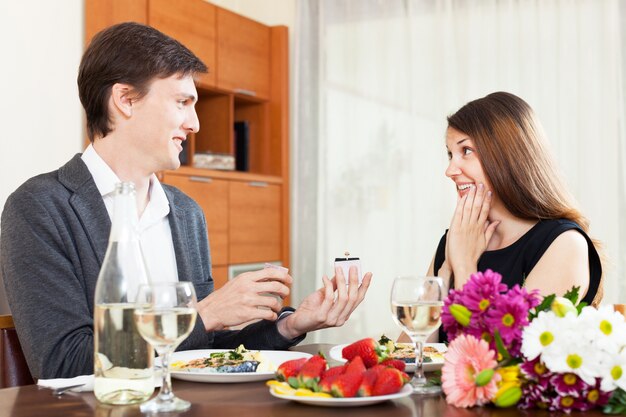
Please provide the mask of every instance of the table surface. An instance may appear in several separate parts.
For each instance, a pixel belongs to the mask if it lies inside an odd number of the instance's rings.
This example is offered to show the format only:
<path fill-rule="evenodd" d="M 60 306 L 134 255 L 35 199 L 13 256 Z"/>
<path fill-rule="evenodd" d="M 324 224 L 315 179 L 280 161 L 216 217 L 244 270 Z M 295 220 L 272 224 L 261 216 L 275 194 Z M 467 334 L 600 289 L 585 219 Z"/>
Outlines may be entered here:
<path fill-rule="evenodd" d="M 528 416 L 550 417 L 548 412 L 538 410 L 498 409 L 494 407 L 477 407 L 470 409 L 460 409 L 447 405 L 442 396 L 433 396 L 425 397 L 414 395 L 400 399 L 363 407 L 340 408 L 311 406 L 272 397 L 263 382 L 224 384 L 197 383 L 173 380 L 173 388 L 176 395 L 191 402 L 191 407 L 187 412 L 162 414 L 168 417 L 172 416 L 191 417 L 196 416 L 245 417 L 322 416 L 397 417 L 503 417 Z M 64 417 L 84 416 L 117 417 L 143 416 L 138 406 L 108 406 L 99 404 L 92 393 L 70 393 L 57 397 L 53 396 L 50 390 L 30 385 L 16 388 L 0 389 L 0 416 L 27 417 L 33 416 Z M 322 344 L 297 346 L 293 350 L 315 353 L 322 350 L 328 358 L 328 350 L 334 345 Z M 585 417 L 597 417 L 604 415 L 599 411 L 583 413 Z M 570 416 L 583 417 L 582 413 L 574 412 Z"/>

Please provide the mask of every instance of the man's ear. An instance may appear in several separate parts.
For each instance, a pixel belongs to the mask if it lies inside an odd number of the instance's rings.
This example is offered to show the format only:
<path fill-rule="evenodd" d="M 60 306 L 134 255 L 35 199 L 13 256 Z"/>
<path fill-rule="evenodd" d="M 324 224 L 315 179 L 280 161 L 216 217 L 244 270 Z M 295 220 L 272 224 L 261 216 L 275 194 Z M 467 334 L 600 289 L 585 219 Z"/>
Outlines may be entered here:
<path fill-rule="evenodd" d="M 117 83 L 112 86 L 111 94 L 111 98 L 113 106 L 121 113 L 127 117 L 132 117 L 132 107 L 134 95 L 133 93 L 133 89 L 130 85 L 121 83 Z"/>

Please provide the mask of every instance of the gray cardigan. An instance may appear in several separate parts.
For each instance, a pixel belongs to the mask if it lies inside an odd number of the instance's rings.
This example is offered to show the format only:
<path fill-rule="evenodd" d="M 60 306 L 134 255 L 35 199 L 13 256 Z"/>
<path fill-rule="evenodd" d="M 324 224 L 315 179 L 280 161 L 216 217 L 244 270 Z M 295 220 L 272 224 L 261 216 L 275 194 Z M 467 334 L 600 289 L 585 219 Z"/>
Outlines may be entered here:
<path fill-rule="evenodd" d="M 94 295 L 97 277 L 106 251 L 111 224 L 104 202 L 86 166 L 78 154 L 58 170 L 32 178 L 19 187 L 7 200 L 2 215 L 0 233 L 0 263 L 7 296 L 20 341 L 32 374 L 35 378 L 59 378 L 93 373 L 93 329 Z M 213 284 L 206 224 L 202 210 L 194 201 L 176 188 L 163 185 L 170 205 L 169 219 L 174 244 L 179 280 L 193 282 L 199 301 L 213 291 Z M 249 349 L 285 349 L 300 341 L 303 337 L 290 341 L 280 335 L 274 322 L 263 321 L 250 325 L 239 331 L 206 332 L 199 317 L 191 336 L 180 345 L 179 350 L 207 348 L 233 348 L 242 343 Z"/>

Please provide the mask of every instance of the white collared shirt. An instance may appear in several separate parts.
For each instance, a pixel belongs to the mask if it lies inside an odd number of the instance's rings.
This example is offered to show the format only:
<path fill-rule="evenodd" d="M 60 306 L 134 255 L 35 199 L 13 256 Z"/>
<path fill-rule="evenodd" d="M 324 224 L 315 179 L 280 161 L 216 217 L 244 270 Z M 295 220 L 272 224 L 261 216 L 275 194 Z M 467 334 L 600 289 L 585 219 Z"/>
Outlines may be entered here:
<path fill-rule="evenodd" d="M 138 228 L 140 243 L 151 282 L 159 282 L 178 281 L 177 267 L 172 235 L 168 217 L 170 206 L 164 191 L 156 176 L 153 173 L 150 179 L 149 196 L 149 202 L 139 220 Z M 112 219 L 115 184 L 122 181 L 99 155 L 90 143 L 81 157 L 88 168 L 103 199 L 110 218 Z"/>

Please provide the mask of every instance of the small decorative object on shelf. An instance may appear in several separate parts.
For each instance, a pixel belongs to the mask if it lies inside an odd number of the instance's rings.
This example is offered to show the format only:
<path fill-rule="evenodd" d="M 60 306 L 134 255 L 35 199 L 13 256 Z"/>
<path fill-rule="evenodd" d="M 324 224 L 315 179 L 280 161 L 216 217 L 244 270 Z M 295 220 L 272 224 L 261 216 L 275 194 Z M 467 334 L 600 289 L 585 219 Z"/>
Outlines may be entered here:
<path fill-rule="evenodd" d="M 236 160 L 236 170 L 241 171 L 249 171 L 249 123 L 248 121 L 236 121 L 234 124 L 235 146 Z"/>
<path fill-rule="evenodd" d="M 211 169 L 220 170 L 235 170 L 235 159 L 233 155 L 217 153 L 195 153 L 193 160 L 193 166 L 197 168 Z"/>
<path fill-rule="evenodd" d="M 610 306 L 595 308 L 582 303 L 578 304 L 578 287 L 574 287 L 562 297 L 551 295 L 542 299 L 537 290 L 527 291 L 517 285 L 510 289 L 501 282 L 501 274 L 488 270 L 474 274 L 461 290 L 451 290 L 443 305 L 442 322 L 450 342 L 442 370 L 442 387 L 448 403 L 460 407 L 468 407 L 493 403 L 499 407 L 538 408 L 569 413 L 573 410 L 586 411 L 600 406 L 606 414 L 626 414 L 626 320 Z"/>

